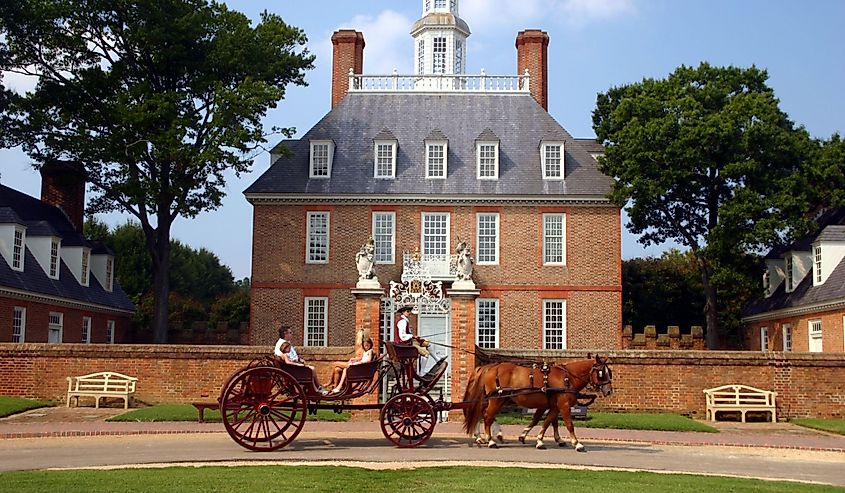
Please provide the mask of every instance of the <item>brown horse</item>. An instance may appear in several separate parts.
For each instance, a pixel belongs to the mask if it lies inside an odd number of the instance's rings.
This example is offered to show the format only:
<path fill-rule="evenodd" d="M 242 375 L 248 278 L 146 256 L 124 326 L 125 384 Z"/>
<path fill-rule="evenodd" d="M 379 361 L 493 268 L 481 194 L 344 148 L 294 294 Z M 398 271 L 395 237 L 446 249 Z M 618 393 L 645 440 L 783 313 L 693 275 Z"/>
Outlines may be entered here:
<path fill-rule="evenodd" d="M 509 363 L 495 363 L 478 368 L 470 378 L 463 401 L 469 403 L 464 409 L 464 430 L 471 436 L 483 414 L 485 432 L 490 449 L 497 446 L 491 435 L 491 427 L 499 410 L 508 401 L 525 408 L 549 409 L 548 414 L 537 437 L 537 449 L 545 448 L 543 438 L 549 426 L 557 421 L 559 414 L 563 417 L 572 445 L 578 451 L 586 451 L 575 435 L 570 409 L 577 401 L 578 392 L 590 385 L 604 396 L 612 394 L 612 376 L 607 359 L 596 355 L 595 359 L 577 361 L 562 365 L 554 365 L 549 368 L 546 376 L 540 368 L 530 368 Z"/>

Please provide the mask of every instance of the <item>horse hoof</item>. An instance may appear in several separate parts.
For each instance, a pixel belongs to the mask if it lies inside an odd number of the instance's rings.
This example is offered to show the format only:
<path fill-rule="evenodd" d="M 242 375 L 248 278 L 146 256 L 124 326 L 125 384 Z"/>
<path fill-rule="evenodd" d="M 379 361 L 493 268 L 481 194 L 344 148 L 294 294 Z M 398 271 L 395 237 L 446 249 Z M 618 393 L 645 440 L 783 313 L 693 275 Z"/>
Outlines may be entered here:
<path fill-rule="evenodd" d="M 524 436 L 520 436 L 519 438 L 518 436 L 518 440 L 521 444 L 525 444 L 525 438 Z"/>
<path fill-rule="evenodd" d="M 496 441 L 502 444 L 505 442 L 503 437 L 502 435 L 498 435 L 496 438 Z"/>
<path fill-rule="evenodd" d="M 583 453 L 587 452 L 587 450 L 584 446 L 580 445 L 576 447 L 576 451 L 578 452 L 582 452 Z"/>
<path fill-rule="evenodd" d="M 536 449 L 541 450 L 545 450 L 546 448 L 546 446 L 545 445 L 541 443 L 537 443 L 536 448 Z"/>
<path fill-rule="evenodd" d="M 488 448 L 493 449 L 497 449 L 498 447 L 498 446 L 494 441 L 493 443 L 492 441 L 488 443 Z"/>
<path fill-rule="evenodd" d="M 568 445 L 564 442 L 558 442 L 558 446 L 562 448 L 566 448 L 567 446 Z"/>

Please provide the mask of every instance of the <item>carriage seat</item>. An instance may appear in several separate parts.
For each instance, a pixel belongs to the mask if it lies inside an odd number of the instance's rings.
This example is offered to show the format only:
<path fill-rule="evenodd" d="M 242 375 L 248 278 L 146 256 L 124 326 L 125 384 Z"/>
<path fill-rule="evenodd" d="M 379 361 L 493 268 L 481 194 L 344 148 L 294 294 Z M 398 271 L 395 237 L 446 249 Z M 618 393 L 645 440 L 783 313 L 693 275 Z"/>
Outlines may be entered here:
<path fill-rule="evenodd" d="M 391 360 L 399 362 L 411 359 L 416 360 L 419 356 L 419 351 L 414 346 L 400 345 L 390 341 L 383 341 L 387 354 Z"/>
<path fill-rule="evenodd" d="M 359 383 L 367 383 L 372 381 L 373 377 L 384 357 L 384 355 L 378 354 L 370 362 L 357 364 L 348 365 L 346 381 L 350 384 Z"/>

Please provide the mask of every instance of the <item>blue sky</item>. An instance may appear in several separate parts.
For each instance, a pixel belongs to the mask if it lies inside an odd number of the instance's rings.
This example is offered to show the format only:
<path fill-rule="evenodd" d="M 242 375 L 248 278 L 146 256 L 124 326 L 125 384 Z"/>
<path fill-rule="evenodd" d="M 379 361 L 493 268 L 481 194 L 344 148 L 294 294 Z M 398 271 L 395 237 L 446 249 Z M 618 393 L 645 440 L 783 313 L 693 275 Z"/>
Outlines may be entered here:
<path fill-rule="evenodd" d="M 613 86 L 638 81 L 646 77 L 663 78 L 681 64 L 696 65 L 703 60 L 715 65 L 755 66 L 769 70 L 769 83 L 781 101 L 781 108 L 817 138 L 845 132 L 845 63 L 842 56 L 845 45 L 845 2 L 838 0 L 733 0 L 687 1 L 665 0 L 460 0 L 460 13 L 472 31 L 467 44 L 467 73 L 516 74 L 515 36 L 519 30 L 537 28 L 549 32 L 549 113 L 576 137 L 592 137 L 591 116 L 597 94 Z M 287 22 L 304 30 L 309 38 L 309 50 L 317 56 L 314 69 L 305 76 L 310 86 L 289 88 L 285 100 L 266 117 L 267 126 L 295 126 L 301 136 L 330 110 L 331 35 L 338 28 L 355 28 L 365 36 L 364 73 L 389 73 L 396 67 L 400 73 L 411 73 L 413 48 L 408 30 L 422 12 L 421 0 L 363 0 L 355 2 L 331 0 L 288 1 L 240 0 L 226 3 L 254 19 L 265 9 L 278 14 Z M 178 219 L 172 229 L 173 237 L 197 248 L 205 247 L 216 253 L 238 278 L 250 276 L 252 209 L 241 192 L 270 166 L 268 154 L 257 156 L 252 173 L 227 181 L 228 194 L 221 209 L 203 214 L 194 220 Z M 30 168 L 27 158 L 19 150 L 0 150 L 0 182 L 36 197 L 40 194 L 40 176 Z M 642 247 L 633 236 L 623 231 L 623 258 L 660 254 L 666 246 Z M 6 76 L 5 84 L 25 90 L 32 82 Z M 127 218 L 115 214 L 101 217 L 114 226 Z"/>

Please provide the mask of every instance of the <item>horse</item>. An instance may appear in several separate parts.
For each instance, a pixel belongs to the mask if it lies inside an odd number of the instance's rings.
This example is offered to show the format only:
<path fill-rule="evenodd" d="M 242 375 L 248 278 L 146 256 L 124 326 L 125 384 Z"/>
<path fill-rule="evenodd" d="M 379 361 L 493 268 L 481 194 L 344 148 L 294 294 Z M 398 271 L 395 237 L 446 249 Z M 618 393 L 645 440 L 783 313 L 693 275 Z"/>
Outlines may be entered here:
<path fill-rule="evenodd" d="M 549 367 L 546 372 L 539 368 L 529 368 L 511 363 L 496 363 L 480 367 L 471 375 L 463 400 L 470 404 L 464 408 L 464 430 L 468 435 L 472 435 L 476 425 L 483 415 L 488 448 L 498 447 L 491 435 L 491 426 L 499 410 L 508 400 L 523 408 L 536 408 L 535 419 L 547 407 L 548 414 L 537 437 L 536 449 L 545 449 L 543 438 L 550 424 L 557 422 L 558 414 L 562 416 L 570 437 L 570 441 L 577 452 L 587 451 L 575 434 L 570 409 L 577 401 L 577 394 L 589 385 L 604 396 L 612 394 L 612 373 L 608 365 L 609 359 L 597 356 L 561 365 L 556 364 Z"/>

